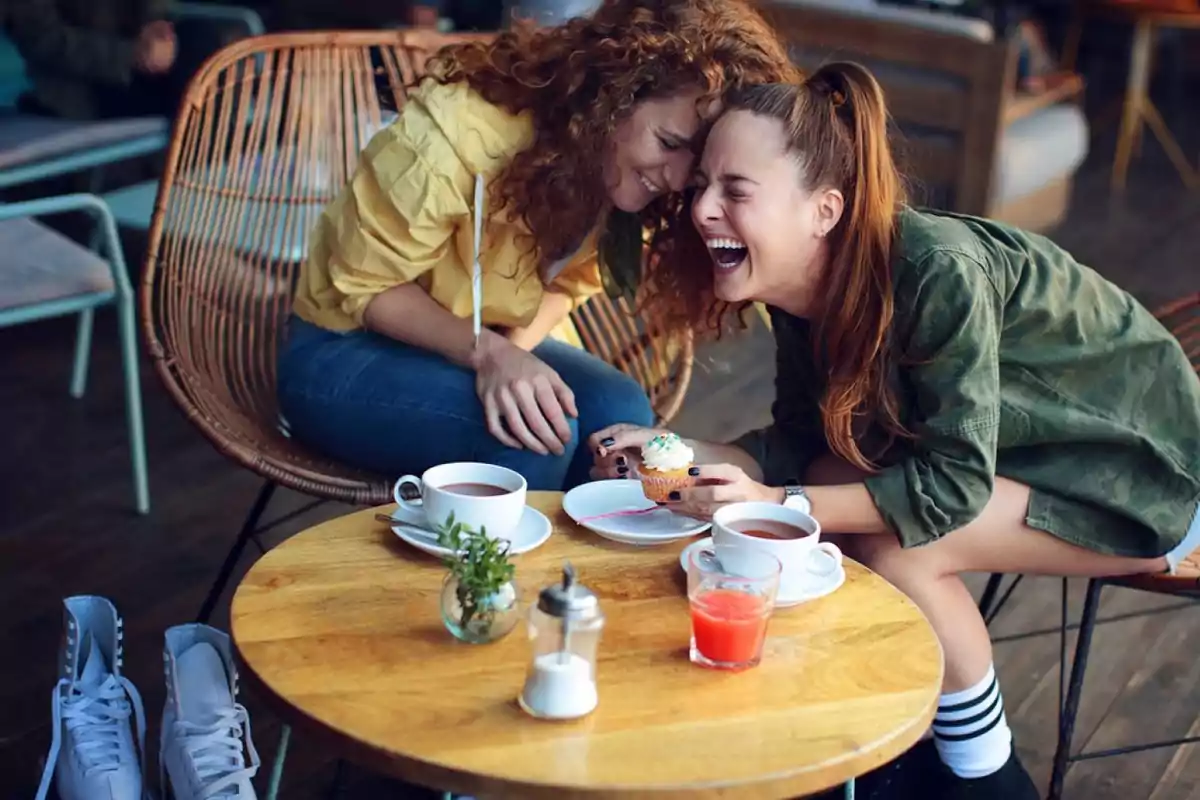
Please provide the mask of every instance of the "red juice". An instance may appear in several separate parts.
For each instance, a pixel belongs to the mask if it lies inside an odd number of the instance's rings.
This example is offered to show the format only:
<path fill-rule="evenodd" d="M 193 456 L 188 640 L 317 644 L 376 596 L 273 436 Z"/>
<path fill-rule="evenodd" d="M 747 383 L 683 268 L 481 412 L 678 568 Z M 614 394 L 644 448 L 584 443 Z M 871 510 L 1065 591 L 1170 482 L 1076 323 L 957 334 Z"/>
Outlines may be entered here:
<path fill-rule="evenodd" d="M 716 589 L 703 593 L 691 601 L 691 615 L 693 635 L 698 652 L 710 661 L 734 664 L 753 662 L 759 657 L 765 636 L 770 609 L 766 598 L 729 589 Z"/>

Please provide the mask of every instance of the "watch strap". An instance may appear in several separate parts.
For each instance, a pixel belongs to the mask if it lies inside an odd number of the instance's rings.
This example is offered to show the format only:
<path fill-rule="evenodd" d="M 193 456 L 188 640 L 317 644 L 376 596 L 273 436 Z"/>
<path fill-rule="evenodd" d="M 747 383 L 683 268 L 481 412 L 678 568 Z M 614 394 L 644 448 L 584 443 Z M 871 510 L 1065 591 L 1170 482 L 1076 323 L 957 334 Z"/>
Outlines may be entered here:
<path fill-rule="evenodd" d="M 811 501 L 804 488 L 800 485 L 798 481 L 787 481 L 784 486 L 785 495 L 783 505 L 788 508 L 792 508 L 801 511 L 806 514 L 811 511 Z"/>

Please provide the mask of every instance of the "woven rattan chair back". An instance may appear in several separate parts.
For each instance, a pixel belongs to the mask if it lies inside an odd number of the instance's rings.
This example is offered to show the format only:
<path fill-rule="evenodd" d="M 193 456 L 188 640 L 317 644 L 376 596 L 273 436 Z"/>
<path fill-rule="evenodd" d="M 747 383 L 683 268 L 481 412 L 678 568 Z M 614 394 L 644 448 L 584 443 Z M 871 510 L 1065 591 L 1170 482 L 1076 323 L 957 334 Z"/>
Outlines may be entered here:
<path fill-rule="evenodd" d="M 295 278 L 306 251 L 309 234 L 321 211 L 353 174 L 361 150 L 406 100 L 406 88 L 419 75 L 429 55 L 448 42 L 487 35 L 452 36 L 420 31 L 278 33 L 237 42 L 214 56 L 192 80 L 176 123 L 153 219 L 141 296 L 142 320 L 156 368 L 184 412 L 222 452 L 273 482 L 320 497 L 355 503 L 382 503 L 390 500 L 389 481 L 324 459 L 295 444 L 281 424 L 276 405 L 276 358 L 289 314 Z M 574 321 L 587 348 L 637 379 L 646 389 L 661 419 L 669 420 L 679 409 L 691 375 L 691 337 L 666 338 L 646 326 L 625 303 L 598 296 L 575 312 Z"/>

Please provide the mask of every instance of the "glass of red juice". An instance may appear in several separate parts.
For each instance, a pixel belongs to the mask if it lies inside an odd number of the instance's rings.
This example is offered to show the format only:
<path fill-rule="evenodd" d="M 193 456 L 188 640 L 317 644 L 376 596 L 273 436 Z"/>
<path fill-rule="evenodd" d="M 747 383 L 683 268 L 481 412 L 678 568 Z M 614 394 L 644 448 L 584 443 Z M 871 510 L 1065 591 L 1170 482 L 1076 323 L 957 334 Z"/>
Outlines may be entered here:
<path fill-rule="evenodd" d="M 760 662 L 769 619 L 773 610 L 780 580 L 781 563 L 774 555 L 760 551 L 743 551 L 737 554 L 736 563 L 723 564 L 714 551 L 701 548 L 691 551 L 688 560 L 688 594 L 691 618 L 690 658 L 693 663 L 710 668 L 737 670 L 753 667 Z"/>

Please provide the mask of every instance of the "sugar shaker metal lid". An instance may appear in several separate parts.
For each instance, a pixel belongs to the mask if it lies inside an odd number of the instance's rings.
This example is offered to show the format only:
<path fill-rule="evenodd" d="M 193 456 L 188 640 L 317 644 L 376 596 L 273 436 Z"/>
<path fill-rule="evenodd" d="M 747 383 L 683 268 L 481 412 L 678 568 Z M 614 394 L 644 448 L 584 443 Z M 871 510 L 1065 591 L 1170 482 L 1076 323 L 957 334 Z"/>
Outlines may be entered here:
<path fill-rule="evenodd" d="M 538 609 L 551 616 L 573 619 L 583 619 L 592 617 L 599 613 L 598 597 L 589 589 L 576 582 L 576 575 L 570 563 L 566 562 L 563 569 L 563 579 L 561 584 L 556 584 L 545 587 L 539 594 Z"/>

